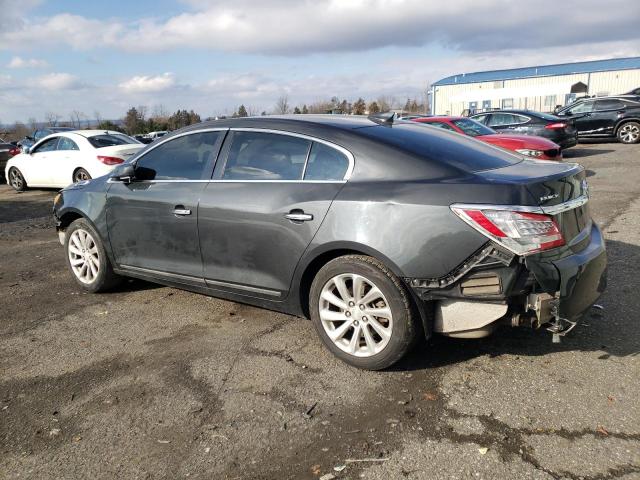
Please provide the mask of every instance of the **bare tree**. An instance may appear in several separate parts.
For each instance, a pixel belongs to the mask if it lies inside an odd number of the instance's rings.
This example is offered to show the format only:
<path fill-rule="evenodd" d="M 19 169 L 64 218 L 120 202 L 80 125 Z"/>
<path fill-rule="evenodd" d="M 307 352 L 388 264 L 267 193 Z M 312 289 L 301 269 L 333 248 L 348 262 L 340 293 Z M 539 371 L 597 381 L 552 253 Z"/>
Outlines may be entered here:
<path fill-rule="evenodd" d="M 86 116 L 81 112 L 77 110 L 73 110 L 70 115 L 70 119 L 72 127 L 78 129 L 82 128 L 82 119 Z"/>
<path fill-rule="evenodd" d="M 275 109 L 275 113 L 278 114 L 285 114 L 290 113 L 290 107 L 288 99 L 288 95 L 284 94 L 280 96 L 276 102 Z"/>
<path fill-rule="evenodd" d="M 57 126 L 62 116 L 54 112 L 47 112 L 45 115 L 45 119 L 49 126 Z"/>
<path fill-rule="evenodd" d="M 144 105 L 139 105 L 137 108 L 137 112 L 140 120 L 143 121 L 145 121 L 146 120 L 148 111 L 148 107 Z"/>
<path fill-rule="evenodd" d="M 103 119 L 100 112 L 97 110 L 95 110 L 93 115 L 96 123 L 96 126 L 100 125 L 102 123 Z"/>
<path fill-rule="evenodd" d="M 34 131 L 38 128 L 38 123 L 36 119 L 34 117 L 30 117 L 28 120 L 28 125 L 32 133 Z"/>
<path fill-rule="evenodd" d="M 250 105 L 247 105 L 246 108 L 247 114 L 248 112 L 248 116 L 257 116 L 259 115 L 261 110 L 258 107 Z"/>
<path fill-rule="evenodd" d="M 156 104 L 153 108 L 152 118 L 157 119 L 164 119 L 169 117 L 169 113 L 165 106 L 162 104 Z"/>

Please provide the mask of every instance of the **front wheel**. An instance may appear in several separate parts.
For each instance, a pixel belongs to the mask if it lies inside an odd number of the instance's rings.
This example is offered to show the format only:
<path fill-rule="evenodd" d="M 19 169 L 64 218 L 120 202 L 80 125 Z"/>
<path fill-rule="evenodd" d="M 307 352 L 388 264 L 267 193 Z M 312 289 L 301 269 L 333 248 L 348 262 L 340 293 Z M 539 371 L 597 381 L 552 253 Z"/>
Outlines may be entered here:
<path fill-rule="evenodd" d="M 627 122 L 622 125 L 618 130 L 617 135 L 618 140 L 622 143 L 627 144 L 634 144 L 640 142 L 640 123 L 636 122 Z"/>
<path fill-rule="evenodd" d="M 311 318 L 322 341 L 333 354 L 350 365 L 367 370 L 379 370 L 389 367 L 401 359 L 412 347 L 417 337 L 417 331 L 409 295 L 399 278 L 374 258 L 360 255 L 348 255 L 332 260 L 320 269 L 311 286 L 310 299 Z"/>
<path fill-rule="evenodd" d="M 65 238 L 65 247 L 67 263 L 76 282 L 84 289 L 91 292 L 98 292 L 105 291 L 114 287 L 121 281 L 121 277 L 115 274 L 98 233 L 85 219 L 77 219 L 67 228 Z"/>
<path fill-rule="evenodd" d="M 10 168 L 8 173 L 9 177 L 9 183 L 17 192 L 25 191 L 27 187 L 27 184 L 22 174 L 17 167 Z"/>

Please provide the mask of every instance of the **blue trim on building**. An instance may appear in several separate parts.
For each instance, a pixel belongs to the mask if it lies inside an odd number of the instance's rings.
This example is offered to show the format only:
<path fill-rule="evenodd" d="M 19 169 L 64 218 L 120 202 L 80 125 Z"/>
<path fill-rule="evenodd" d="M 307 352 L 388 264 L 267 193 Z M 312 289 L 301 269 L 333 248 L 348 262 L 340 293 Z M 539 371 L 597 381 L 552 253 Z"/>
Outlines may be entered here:
<path fill-rule="evenodd" d="M 456 75 L 444 78 L 432 84 L 434 86 L 451 85 L 495 81 L 500 81 L 535 77 L 565 75 L 619 70 L 640 69 L 640 57 L 630 57 L 628 58 L 623 58 L 560 64 L 491 71 L 469 73 Z"/>

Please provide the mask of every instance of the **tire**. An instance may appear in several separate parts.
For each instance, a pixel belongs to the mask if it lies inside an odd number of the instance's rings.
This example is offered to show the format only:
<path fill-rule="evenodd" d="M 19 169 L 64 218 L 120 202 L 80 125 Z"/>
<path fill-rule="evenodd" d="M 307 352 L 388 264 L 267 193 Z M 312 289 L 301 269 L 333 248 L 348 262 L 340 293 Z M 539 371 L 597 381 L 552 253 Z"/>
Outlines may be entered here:
<path fill-rule="evenodd" d="M 22 174 L 19 169 L 15 167 L 11 167 L 8 172 L 9 176 L 8 180 L 10 185 L 17 191 L 20 192 L 25 191 L 28 187 L 26 182 Z"/>
<path fill-rule="evenodd" d="M 322 267 L 313 280 L 310 291 L 310 313 L 313 324 L 326 347 L 336 356 L 350 365 L 367 370 L 380 370 L 395 364 L 409 352 L 417 339 L 416 317 L 409 294 L 399 278 L 381 263 L 372 257 L 360 255 L 348 255 L 334 259 Z M 356 282 L 360 291 L 360 295 L 353 295 Z M 341 301 L 346 297 L 352 300 L 353 306 L 348 301 Z M 358 299 L 364 300 L 361 304 Z"/>
<path fill-rule="evenodd" d="M 109 290 L 118 285 L 123 278 L 115 274 L 100 237 L 93 227 L 84 219 L 77 219 L 67 228 L 64 242 L 66 262 L 73 277 L 77 284 L 85 290 L 95 293 Z"/>
<path fill-rule="evenodd" d="M 619 127 L 616 135 L 619 141 L 624 144 L 635 144 L 640 142 L 640 122 L 631 121 L 623 124 Z"/>
<path fill-rule="evenodd" d="M 84 169 L 83 168 L 79 168 L 74 171 L 72 179 L 73 183 L 77 183 L 81 181 L 88 180 L 92 179 L 91 175 Z"/>

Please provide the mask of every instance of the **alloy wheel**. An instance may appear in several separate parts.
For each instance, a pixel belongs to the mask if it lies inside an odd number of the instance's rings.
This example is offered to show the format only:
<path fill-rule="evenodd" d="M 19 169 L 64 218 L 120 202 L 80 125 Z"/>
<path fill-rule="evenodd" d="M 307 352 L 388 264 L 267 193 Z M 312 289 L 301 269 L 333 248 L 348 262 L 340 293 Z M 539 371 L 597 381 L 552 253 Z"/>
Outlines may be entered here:
<path fill-rule="evenodd" d="M 621 127 L 619 135 L 620 139 L 625 143 L 635 143 L 640 137 L 640 127 L 635 124 L 626 124 Z"/>
<path fill-rule="evenodd" d="M 370 280 L 363 276 L 355 274 L 341 274 L 335 276 L 328 281 L 322 289 L 319 302 L 319 316 L 325 332 L 331 341 L 344 352 L 359 357 L 369 357 L 379 353 L 386 347 L 392 335 L 393 317 L 389 303 L 380 289 Z"/>
<path fill-rule="evenodd" d="M 77 229 L 71 233 L 68 244 L 68 251 L 69 259 L 72 270 L 76 276 L 82 283 L 89 284 L 93 282 L 99 274 L 100 268 L 100 255 L 95 241 L 89 232 L 83 229 Z"/>
<path fill-rule="evenodd" d="M 15 189 L 18 190 L 22 189 L 24 182 L 24 178 L 23 180 L 22 176 L 19 171 L 15 169 L 11 169 L 9 173 L 9 178 L 11 186 Z"/>

